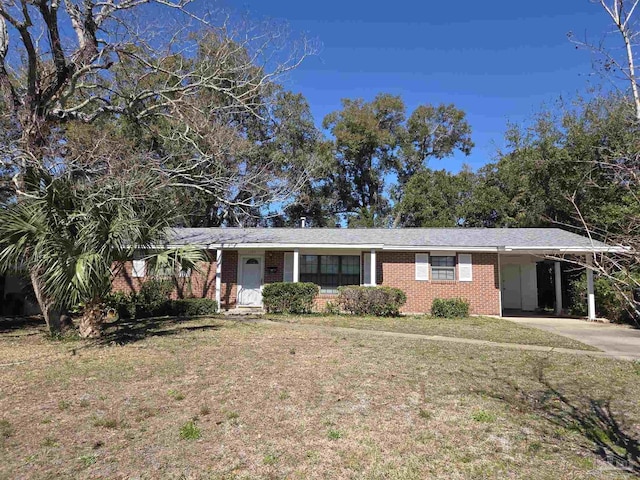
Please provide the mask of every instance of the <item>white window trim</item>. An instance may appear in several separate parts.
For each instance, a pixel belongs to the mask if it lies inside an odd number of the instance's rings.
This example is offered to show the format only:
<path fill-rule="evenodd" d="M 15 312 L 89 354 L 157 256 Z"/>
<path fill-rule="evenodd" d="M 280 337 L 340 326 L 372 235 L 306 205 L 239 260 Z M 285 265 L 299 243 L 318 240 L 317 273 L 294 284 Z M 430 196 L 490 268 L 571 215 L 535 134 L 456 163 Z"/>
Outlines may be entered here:
<path fill-rule="evenodd" d="M 429 281 L 430 277 L 430 257 L 429 253 L 415 253 L 414 258 L 414 279 L 417 281 Z M 419 269 L 422 265 L 424 267 L 424 271 L 419 271 Z"/>
<path fill-rule="evenodd" d="M 294 278 L 293 272 L 294 270 L 293 266 L 294 262 L 294 252 L 284 252 L 283 271 L 283 282 L 292 283 Z"/>
<path fill-rule="evenodd" d="M 472 254 L 468 253 L 459 253 L 458 256 L 458 278 L 460 282 L 473 282 L 473 258 Z M 467 265 L 469 270 L 464 274 L 464 270 Z"/>
<path fill-rule="evenodd" d="M 134 278 L 142 278 L 146 277 L 147 272 L 146 263 L 146 259 L 142 254 L 138 252 L 134 252 L 132 263 L 132 271 L 131 276 Z"/>

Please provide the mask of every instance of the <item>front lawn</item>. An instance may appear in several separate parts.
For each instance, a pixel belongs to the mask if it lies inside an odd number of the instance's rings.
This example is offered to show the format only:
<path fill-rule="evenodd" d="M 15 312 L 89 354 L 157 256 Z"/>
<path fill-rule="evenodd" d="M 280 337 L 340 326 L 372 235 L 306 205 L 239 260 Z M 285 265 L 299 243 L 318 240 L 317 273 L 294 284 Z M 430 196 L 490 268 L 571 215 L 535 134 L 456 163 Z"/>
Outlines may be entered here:
<path fill-rule="evenodd" d="M 141 321 L 111 329 L 103 342 L 62 342 L 45 340 L 40 327 L 5 328 L 0 323 L 0 478 L 270 479 L 275 478 L 326 479 L 453 479 L 507 478 L 520 479 L 631 478 L 640 471 L 637 455 L 640 435 L 640 367 L 635 363 L 570 354 L 534 352 L 374 335 L 364 330 L 352 332 L 293 328 L 284 323 L 264 324 L 214 319 L 184 321 L 160 320 Z"/>
<path fill-rule="evenodd" d="M 572 339 L 498 318 L 490 317 L 472 317 L 449 319 L 445 319 L 426 316 L 406 316 L 391 318 L 367 317 L 344 315 L 271 315 L 266 318 L 275 321 L 372 330 L 466 338 L 505 343 L 513 343 L 596 351 L 596 348 Z"/>

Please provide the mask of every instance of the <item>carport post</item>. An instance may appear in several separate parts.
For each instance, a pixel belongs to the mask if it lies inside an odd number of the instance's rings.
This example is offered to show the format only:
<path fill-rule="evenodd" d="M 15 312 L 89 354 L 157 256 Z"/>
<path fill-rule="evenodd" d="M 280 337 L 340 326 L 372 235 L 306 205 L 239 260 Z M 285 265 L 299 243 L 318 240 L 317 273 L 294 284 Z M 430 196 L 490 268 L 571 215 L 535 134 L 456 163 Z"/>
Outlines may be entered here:
<path fill-rule="evenodd" d="M 555 314 L 559 316 L 562 312 L 562 292 L 561 269 L 561 265 L 560 261 L 554 261 L 554 267 L 555 299 Z"/>
<path fill-rule="evenodd" d="M 587 271 L 586 269 L 587 281 L 588 307 L 588 316 L 589 320 L 595 320 L 596 318 L 595 297 L 594 288 L 593 267 L 592 269 L 593 261 L 593 256 L 587 253 L 586 258 Z"/>

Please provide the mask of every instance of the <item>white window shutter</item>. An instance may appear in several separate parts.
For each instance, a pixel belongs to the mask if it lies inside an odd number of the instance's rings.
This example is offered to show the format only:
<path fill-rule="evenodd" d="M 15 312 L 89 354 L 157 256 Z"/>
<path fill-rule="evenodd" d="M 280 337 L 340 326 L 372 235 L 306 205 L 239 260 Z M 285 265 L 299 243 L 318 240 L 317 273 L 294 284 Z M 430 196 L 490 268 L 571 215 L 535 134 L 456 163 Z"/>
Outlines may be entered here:
<path fill-rule="evenodd" d="M 363 282 L 364 285 L 371 285 L 371 253 L 367 252 L 363 254 L 364 261 Z"/>
<path fill-rule="evenodd" d="M 415 253 L 415 280 L 429 280 L 429 255 L 425 253 Z"/>
<path fill-rule="evenodd" d="M 284 263 L 283 282 L 293 282 L 293 252 L 284 252 Z"/>
<path fill-rule="evenodd" d="M 472 254 L 458 254 L 458 269 L 459 281 L 472 281 Z"/>
<path fill-rule="evenodd" d="M 146 276 L 146 259 L 134 258 L 132 264 L 132 277 L 138 278 L 142 278 Z"/>

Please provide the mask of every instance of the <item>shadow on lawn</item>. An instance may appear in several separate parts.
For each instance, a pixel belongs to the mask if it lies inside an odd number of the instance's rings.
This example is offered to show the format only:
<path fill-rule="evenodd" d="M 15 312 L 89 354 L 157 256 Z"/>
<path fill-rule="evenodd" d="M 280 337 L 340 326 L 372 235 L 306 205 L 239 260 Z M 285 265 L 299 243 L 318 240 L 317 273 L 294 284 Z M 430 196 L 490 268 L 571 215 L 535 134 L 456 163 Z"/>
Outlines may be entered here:
<path fill-rule="evenodd" d="M 546 359 L 536 366 L 535 377 L 541 388 L 535 391 L 527 391 L 509 380 L 496 378 L 496 385 L 502 383 L 506 390 L 500 391 L 483 389 L 484 393 L 491 397 L 508 403 L 514 407 L 535 413 L 555 426 L 579 433 L 584 441 L 582 446 L 596 454 L 611 466 L 636 475 L 640 474 L 640 439 L 630 433 L 629 428 L 619 420 L 611 409 L 610 400 L 594 399 L 589 395 L 568 393 L 553 385 L 545 376 Z"/>
<path fill-rule="evenodd" d="M 94 342 L 99 345 L 107 345 L 111 344 L 124 345 L 134 343 L 148 338 L 169 336 L 191 331 L 201 331 L 218 330 L 222 327 L 216 324 L 202 325 L 194 325 L 195 319 L 170 317 L 156 317 L 154 318 L 130 319 L 115 320 L 108 325 L 103 331 L 103 335 Z"/>
<path fill-rule="evenodd" d="M 0 317 L 0 334 L 2 334 L 22 330 L 34 328 L 42 328 L 45 324 L 43 318 L 38 316 L 30 316 L 26 317 Z"/>

